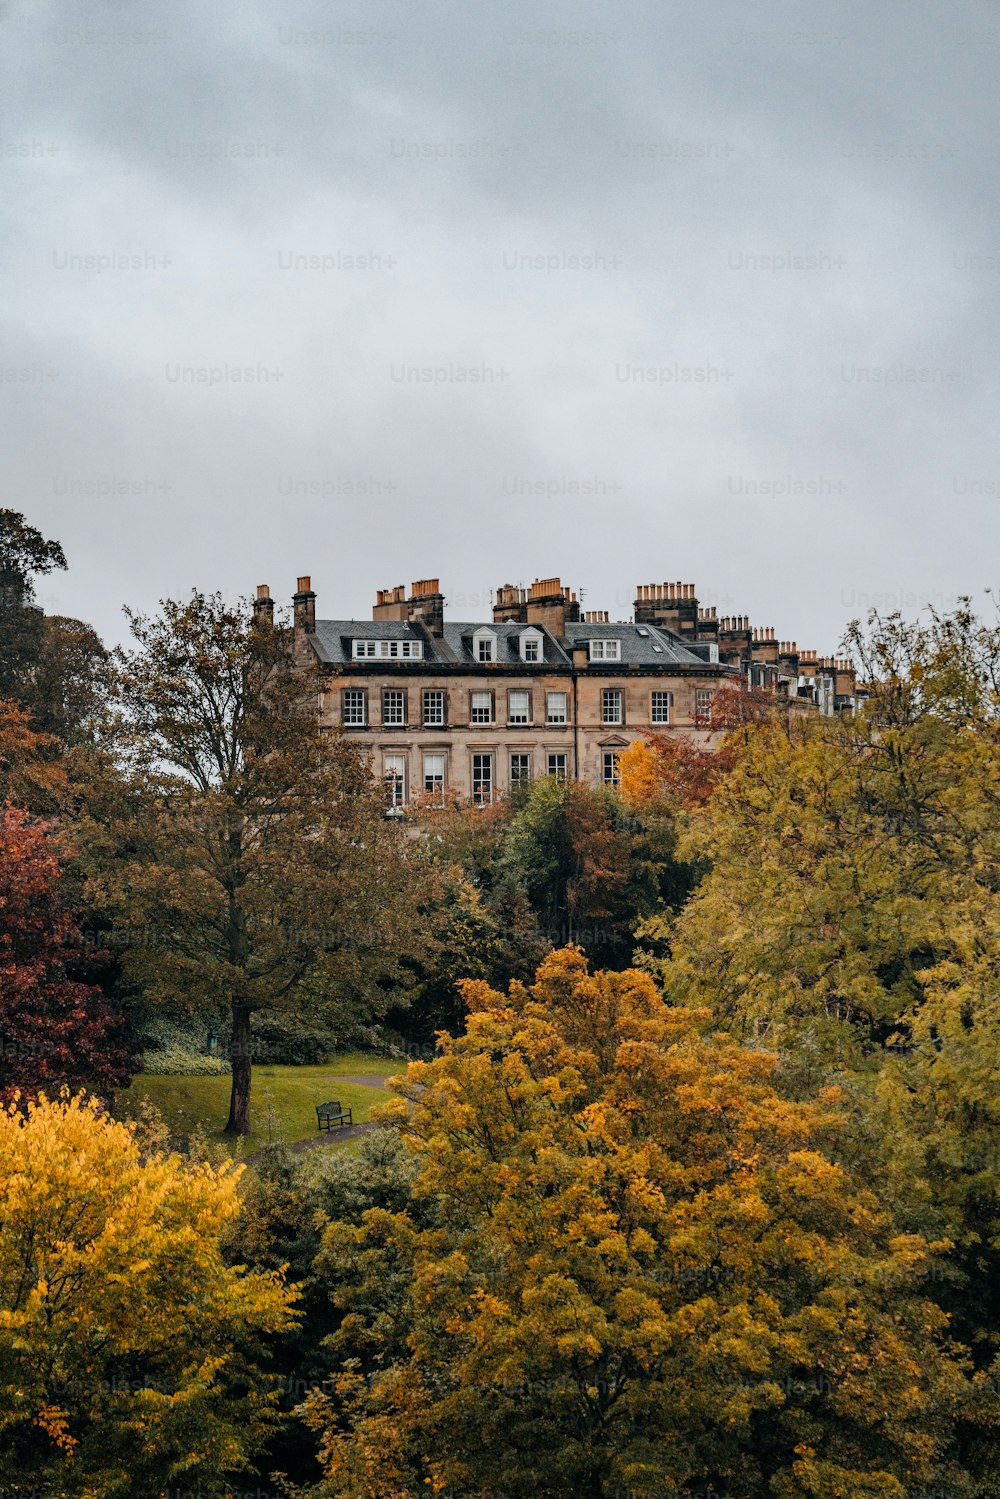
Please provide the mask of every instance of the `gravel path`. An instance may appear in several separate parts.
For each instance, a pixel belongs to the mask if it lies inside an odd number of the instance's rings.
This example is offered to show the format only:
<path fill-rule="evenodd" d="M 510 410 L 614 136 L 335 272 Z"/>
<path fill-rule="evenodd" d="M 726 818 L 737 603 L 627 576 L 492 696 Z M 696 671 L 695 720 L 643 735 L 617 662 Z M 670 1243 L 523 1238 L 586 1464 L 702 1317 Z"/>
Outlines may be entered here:
<path fill-rule="evenodd" d="M 293 1153 L 302 1153 L 309 1150 L 337 1144 L 346 1139 L 351 1139 L 372 1131 L 377 1127 L 369 1121 L 328 1131 L 317 1132 L 317 1135 L 288 1145 L 287 1149 Z"/>

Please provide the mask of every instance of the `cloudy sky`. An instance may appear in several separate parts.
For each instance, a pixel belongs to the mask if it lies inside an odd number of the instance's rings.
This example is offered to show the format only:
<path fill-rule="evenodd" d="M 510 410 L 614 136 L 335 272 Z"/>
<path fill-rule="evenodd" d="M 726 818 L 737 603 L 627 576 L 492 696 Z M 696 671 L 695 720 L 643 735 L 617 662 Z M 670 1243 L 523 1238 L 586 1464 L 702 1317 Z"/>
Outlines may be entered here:
<path fill-rule="evenodd" d="M 992 0 L 762 3 L 728 0 L 476 4 L 171 0 L 170 5 L 7 0 L 0 23 L 3 321 L 0 368 L 6 503 L 64 542 L 71 568 L 40 588 L 46 608 L 91 619 L 109 640 L 122 638 L 121 604 L 146 608 L 196 587 L 236 595 L 265 580 L 286 600 L 299 573 L 312 574 L 320 617 L 367 617 L 376 588 L 437 575 L 457 616 L 488 617 L 491 588 L 557 574 L 616 619 L 628 615 L 637 582 L 696 581 L 701 599 L 825 652 L 868 603 L 916 609 L 997 583 L 1000 240 L 996 165 L 1000 6 Z"/>

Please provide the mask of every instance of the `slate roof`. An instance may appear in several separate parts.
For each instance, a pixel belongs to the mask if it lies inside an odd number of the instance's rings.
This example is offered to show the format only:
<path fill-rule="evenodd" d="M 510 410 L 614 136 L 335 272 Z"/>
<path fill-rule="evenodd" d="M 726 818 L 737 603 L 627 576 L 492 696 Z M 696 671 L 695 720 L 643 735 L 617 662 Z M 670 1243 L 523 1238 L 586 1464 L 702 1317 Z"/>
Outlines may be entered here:
<path fill-rule="evenodd" d="M 703 666 L 705 658 L 687 647 L 673 632 L 651 625 L 637 625 L 629 623 L 595 623 L 579 622 L 566 624 L 566 643 L 571 649 L 573 642 L 584 643 L 594 639 L 616 639 L 620 641 L 620 659 L 622 663 L 656 666 L 671 664 L 686 666 Z"/>
<path fill-rule="evenodd" d="M 468 667 L 480 665 L 473 653 L 474 637 L 479 630 L 488 630 L 497 637 L 497 665 L 516 665 L 521 670 L 545 671 L 560 667 L 570 668 L 573 643 L 583 644 L 592 639 L 619 639 L 621 665 L 635 664 L 661 668 L 672 665 L 703 668 L 706 662 L 705 647 L 690 649 L 673 633 L 655 626 L 624 623 L 567 623 L 565 649 L 545 627 L 514 622 L 445 622 L 443 637 L 432 637 L 424 628 L 402 621 L 317 621 L 314 634 L 310 638 L 323 665 L 352 665 L 352 641 L 356 639 L 409 639 L 423 642 L 423 663 Z M 543 635 L 543 662 L 527 664 L 521 660 L 518 639 L 527 630 L 537 630 Z M 371 669 L 389 664 L 417 668 L 421 663 L 405 657 L 389 662 L 385 660 L 357 662 Z M 614 666 L 615 662 L 597 662 L 595 668 Z"/>

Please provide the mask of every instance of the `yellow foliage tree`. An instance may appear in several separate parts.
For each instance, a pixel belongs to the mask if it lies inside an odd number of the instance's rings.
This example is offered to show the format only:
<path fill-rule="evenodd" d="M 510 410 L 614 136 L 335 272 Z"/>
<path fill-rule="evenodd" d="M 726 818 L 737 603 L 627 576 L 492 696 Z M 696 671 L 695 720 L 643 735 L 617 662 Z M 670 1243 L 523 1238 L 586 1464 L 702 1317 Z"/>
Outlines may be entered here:
<path fill-rule="evenodd" d="M 640 971 L 590 973 L 578 949 L 563 949 L 544 960 L 531 987 L 513 983 L 505 996 L 478 982 L 463 986 L 470 1013 L 466 1036 L 443 1039 L 441 1059 L 411 1066 L 401 1089 L 410 1106 L 399 1122 L 421 1166 L 408 1212 L 367 1211 L 360 1227 L 334 1223 L 317 1266 L 346 1316 L 333 1342 L 350 1362 L 337 1393 L 311 1399 L 306 1417 L 322 1436 L 327 1494 L 343 1499 L 398 1499 L 447 1491 L 477 1496 L 640 1496 L 695 1490 L 759 1499 L 900 1499 L 921 1489 L 976 1493 L 955 1456 L 953 1417 L 974 1399 L 962 1355 L 948 1343 L 946 1317 L 923 1294 L 921 1281 L 936 1247 L 915 1235 L 898 1235 L 874 1196 L 831 1157 L 839 1097 L 831 1090 L 810 1104 L 783 1100 L 773 1085 L 776 1057 L 707 1032 L 708 1013 L 669 1006 Z"/>
<path fill-rule="evenodd" d="M 219 1249 L 219 1234 L 238 1213 L 237 1183 L 241 1167 L 185 1163 L 175 1155 L 142 1156 L 132 1130 L 102 1113 L 94 1101 L 65 1097 L 0 1111 L 0 1488 L 88 1499 L 163 1495 L 170 1485 L 192 1491 L 245 1468 L 273 1425 L 276 1398 L 254 1361 L 264 1339 L 291 1326 L 296 1292 L 278 1276 L 227 1268 Z"/>

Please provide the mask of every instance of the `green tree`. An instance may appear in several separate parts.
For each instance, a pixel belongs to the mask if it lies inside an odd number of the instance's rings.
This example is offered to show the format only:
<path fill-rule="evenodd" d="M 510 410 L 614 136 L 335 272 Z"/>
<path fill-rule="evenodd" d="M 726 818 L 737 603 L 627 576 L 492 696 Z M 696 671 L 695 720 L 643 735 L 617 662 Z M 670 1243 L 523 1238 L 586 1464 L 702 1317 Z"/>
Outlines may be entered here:
<path fill-rule="evenodd" d="M 657 809 L 639 813 L 611 790 L 547 777 L 538 779 L 513 804 L 493 877 L 522 889 L 551 943 L 576 942 L 610 966 L 623 965 L 631 957 L 633 927 L 638 916 L 653 910 L 660 895 L 673 887 L 676 873 L 673 828 Z"/>
<path fill-rule="evenodd" d="M 951 613 L 912 623 L 891 616 L 852 630 L 851 646 L 872 686 L 868 708 L 853 721 L 747 730 L 736 764 L 689 826 L 688 843 L 712 868 L 684 911 L 647 922 L 642 935 L 651 946 L 644 962 L 685 1003 L 709 1005 L 717 1019 L 741 1037 L 781 1049 L 780 1083 L 792 1095 L 807 1096 L 834 1074 L 849 1088 L 854 1106 L 844 1149 L 858 1171 L 875 1184 L 901 1228 L 951 1240 L 953 1248 L 937 1262 L 927 1291 L 948 1314 L 984 1378 L 995 1379 L 1000 1333 L 1000 1117 L 995 1101 L 995 1061 L 1000 1040 L 1000 631 L 962 604 Z"/>
<path fill-rule="evenodd" d="M 107 697 L 109 685 L 108 655 L 95 631 L 88 625 L 72 618 L 45 615 L 35 602 L 35 579 L 68 566 L 60 543 L 47 539 L 18 512 L 0 508 L 0 696 L 15 699 L 31 711 L 36 729 L 71 742 L 87 737 Z"/>
<path fill-rule="evenodd" d="M 383 1011 L 405 991 L 426 938 L 421 911 L 432 893 L 421 852 L 384 818 L 382 803 L 359 757 L 340 735 L 322 732 L 317 711 L 319 682 L 308 668 L 292 668 L 290 632 L 255 623 L 246 604 L 195 594 L 188 603 L 166 602 L 157 618 L 130 617 L 137 645 L 118 660 L 118 745 L 130 773 L 129 794 L 90 798 L 99 825 L 90 845 L 97 859 L 92 897 L 112 912 L 127 975 L 159 1004 L 221 1009 L 231 1028 L 232 1094 L 227 1133 L 241 1135 L 249 1129 L 253 1014 L 309 1011 L 329 1018 L 331 1041 L 353 1018 Z"/>

